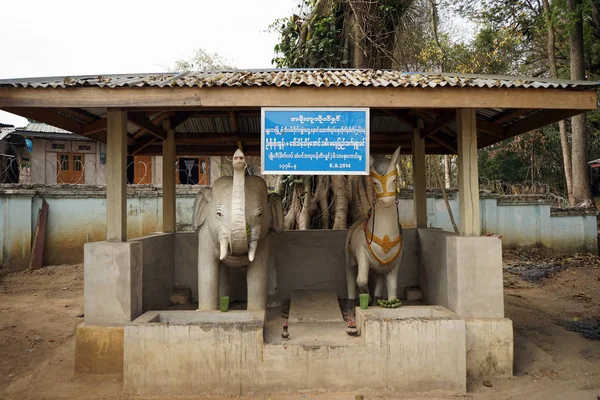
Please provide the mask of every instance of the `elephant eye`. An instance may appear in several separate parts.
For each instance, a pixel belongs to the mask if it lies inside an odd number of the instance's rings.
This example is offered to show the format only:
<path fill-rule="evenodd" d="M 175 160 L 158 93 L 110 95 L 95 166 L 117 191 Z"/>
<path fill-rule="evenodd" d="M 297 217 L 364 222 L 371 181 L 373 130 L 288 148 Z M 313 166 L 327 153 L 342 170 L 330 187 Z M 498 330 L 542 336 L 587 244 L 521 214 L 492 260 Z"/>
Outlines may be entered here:
<path fill-rule="evenodd" d="M 217 214 L 220 218 L 221 217 L 223 216 L 222 212 L 218 211 L 217 210 Z"/>

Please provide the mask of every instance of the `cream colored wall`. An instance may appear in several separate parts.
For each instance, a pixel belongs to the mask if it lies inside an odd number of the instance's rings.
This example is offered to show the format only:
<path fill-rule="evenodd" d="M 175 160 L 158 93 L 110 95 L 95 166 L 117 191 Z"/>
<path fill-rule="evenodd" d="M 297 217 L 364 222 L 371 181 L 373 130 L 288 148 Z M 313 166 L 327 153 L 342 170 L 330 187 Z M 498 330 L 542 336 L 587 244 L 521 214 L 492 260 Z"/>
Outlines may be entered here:
<path fill-rule="evenodd" d="M 97 168 L 98 167 L 97 162 L 97 154 L 85 154 L 84 165 L 84 175 L 85 183 L 94 185 L 97 184 L 98 177 Z"/>
<path fill-rule="evenodd" d="M 57 154 L 56 152 L 46 152 L 45 155 L 46 164 L 45 175 L 45 184 L 57 184 L 57 173 L 58 169 Z"/>
<path fill-rule="evenodd" d="M 46 168 L 47 170 L 45 151 L 45 144 L 43 140 L 37 139 L 32 139 L 32 155 L 31 168 L 32 172 L 31 179 L 31 183 L 36 184 L 42 184 L 46 183 Z"/>
<path fill-rule="evenodd" d="M 152 184 L 155 185 L 162 185 L 162 164 L 163 166 L 162 160 L 162 156 L 153 156 L 152 159 L 152 169 L 153 167 L 152 176 Z"/>

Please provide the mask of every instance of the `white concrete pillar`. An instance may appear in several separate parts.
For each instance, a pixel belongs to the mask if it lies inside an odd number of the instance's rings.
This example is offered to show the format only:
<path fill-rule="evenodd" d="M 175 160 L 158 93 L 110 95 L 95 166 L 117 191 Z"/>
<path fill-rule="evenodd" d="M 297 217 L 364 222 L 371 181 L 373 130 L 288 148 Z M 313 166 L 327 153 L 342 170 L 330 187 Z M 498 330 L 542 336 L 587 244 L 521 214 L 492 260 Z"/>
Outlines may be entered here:
<path fill-rule="evenodd" d="M 413 131 L 412 154 L 413 176 L 413 202 L 416 228 L 427 228 L 427 209 L 426 186 L 426 175 L 425 148 L 424 139 L 420 136 L 423 125 L 422 120 L 419 120 L 417 127 Z"/>
<path fill-rule="evenodd" d="M 477 141 L 476 118 L 475 109 L 456 109 L 456 118 L 458 141 L 458 177 L 459 199 L 460 225 L 459 230 L 462 236 L 479 236 L 481 233 L 478 172 Z"/>
<path fill-rule="evenodd" d="M 107 210 L 107 214 L 106 235 L 107 241 L 118 242 L 123 242 L 127 241 L 127 221 L 126 217 L 127 195 L 126 169 L 127 151 L 127 112 L 122 110 L 108 110 L 107 121 L 107 152 L 106 175 L 107 198 L 106 202 Z"/>
<path fill-rule="evenodd" d="M 167 139 L 163 141 L 163 161 L 162 165 L 163 171 L 163 211 L 163 232 L 168 233 L 172 233 L 176 231 L 176 192 L 175 173 L 176 151 L 175 145 L 174 130 L 170 128 L 170 122 L 168 119 L 163 122 L 163 127 L 167 134 Z"/>

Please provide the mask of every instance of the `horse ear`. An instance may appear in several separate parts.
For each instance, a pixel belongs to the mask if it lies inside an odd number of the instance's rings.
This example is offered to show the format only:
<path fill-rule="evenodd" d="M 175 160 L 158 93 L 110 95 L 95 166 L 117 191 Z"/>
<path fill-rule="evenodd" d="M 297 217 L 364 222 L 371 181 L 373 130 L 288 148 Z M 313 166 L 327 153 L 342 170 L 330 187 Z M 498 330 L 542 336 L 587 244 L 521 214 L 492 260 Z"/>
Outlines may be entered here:
<path fill-rule="evenodd" d="M 400 145 L 393 154 L 389 165 L 388 168 L 388 172 L 392 171 L 393 170 L 397 170 L 397 166 L 396 168 L 399 159 L 401 147 Z"/>

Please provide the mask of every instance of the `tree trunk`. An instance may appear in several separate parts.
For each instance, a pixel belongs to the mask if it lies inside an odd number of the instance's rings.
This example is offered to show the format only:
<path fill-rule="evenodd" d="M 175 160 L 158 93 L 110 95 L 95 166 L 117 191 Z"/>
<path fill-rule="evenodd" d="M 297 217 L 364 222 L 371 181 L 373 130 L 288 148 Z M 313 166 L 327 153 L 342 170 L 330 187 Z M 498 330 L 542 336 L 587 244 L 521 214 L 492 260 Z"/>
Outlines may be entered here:
<path fill-rule="evenodd" d="M 581 204 L 592 205 L 592 200 L 587 163 L 586 128 L 585 113 L 572 117 L 572 158 L 573 190 L 574 200 L 576 204 Z M 570 62 L 571 70 L 571 79 L 577 80 L 581 80 L 585 79 L 585 70 L 583 46 L 583 27 L 581 7 L 581 0 L 568 0 L 568 9 L 570 14 L 576 19 L 569 34 Z"/>
<path fill-rule="evenodd" d="M 569 204 L 574 205 L 573 188 L 573 181 L 571 155 L 571 150 L 568 136 L 566 120 L 559 121 L 559 128 L 563 161 L 564 173 Z M 547 31 L 547 52 L 551 78 L 558 78 L 555 54 L 555 36 L 549 0 L 542 0 L 546 23 Z"/>
<path fill-rule="evenodd" d="M 451 188 L 451 167 L 450 156 L 448 155 L 444 155 L 444 160 L 445 184 L 445 188 Z"/>
<path fill-rule="evenodd" d="M 433 36 L 437 46 L 440 51 L 442 57 L 439 64 L 439 72 L 444 72 L 446 55 L 444 49 L 441 44 L 439 39 L 438 28 L 438 17 L 436 0 L 429 0 L 430 6 L 431 19 L 432 25 L 431 24 L 432 32 Z"/>
<path fill-rule="evenodd" d="M 347 229 L 348 201 L 348 188 L 344 176 L 340 175 L 333 175 L 331 178 L 331 185 L 333 194 L 334 212 L 334 216 L 333 229 Z"/>
<path fill-rule="evenodd" d="M 330 229 L 330 213 L 328 200 L 329 196 L 330 180 L 329 176 L 319 176 L 317 179 L 317 186 L 315 196 L 315 201 L 318 205 L 321 212 L 321 222 L 322 220 L 321 229 Z"/>
<path fill-rule="evenodd" d="M 300 213 L 296 216 L 298 217 L 297 222 L 298 230 L 306 230 L 310 229 L 311 217 L 310 211 L 312 208 L 312 195 L 311 180 L 311 176 L 307 176 L 304 178 L 303 191 L 303 197 L 304 195 Z"/>

